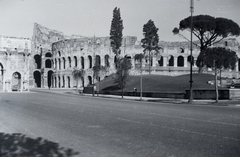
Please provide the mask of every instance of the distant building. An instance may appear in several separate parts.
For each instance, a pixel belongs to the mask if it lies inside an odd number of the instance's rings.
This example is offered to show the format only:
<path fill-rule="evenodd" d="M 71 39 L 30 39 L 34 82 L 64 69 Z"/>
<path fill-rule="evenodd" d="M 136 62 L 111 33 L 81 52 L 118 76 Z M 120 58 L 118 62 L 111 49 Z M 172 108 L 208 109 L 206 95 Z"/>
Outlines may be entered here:
<path fill-rule="evenodd" d="M 8 91 L 17 90 L 22 91 L 31 88 L 73 88 L 77 86 L 81 87 L 86 86 L 103 79 L 116 71 L 114 63 L 114 58 L 115 56 L 110 46 L 110 41 L 109 37 L 87 37 L 79 35 L 66 36 L 61 32 L 47 28 L 35 23 L 34 26 L 32 40 L 25 38 L 18 38 L 1 36 L 0 47 L 0 91 Z M 150 59 L 150 65 L 148 57 L 143 61 L 143 74 L 148 74 L 149 66 L 150 66 L 151 74 L 166 75 L 174 75 L 189 74 L 190 70 L 190 62 L 191 58 L 190 53 L 190 42 L 169 42 L 159 41 L 160 50 L 159 53 L 153 55 Z M 121 50 L 121 56 L 127 56 L 131 59 L 133 67 L 130 72 L 131 75 L 138 75 L 140 74 L 138 62 L 133 59 L 136 54 L 144 53 L 140 43 L 135 36 L 127 36 L 123 38 Z M 230 38 L 212 46 L 219 46 L 228 48 L 234 50 L 240 59 L 239 44 L 236 39 Z M 93 73 L 92 69 L 94 65 L 101 65 L 109 68 L 106 73 L 102 73 L 98 79 L 93 80 Z M 234 77 L 239 79 L 239 72 L 240 68 L 238 60 L 235 70 L 226 70 L 222 72 L 222 76 L 230 78 Z M 73 77 L 72 72 L 76 69 L 83 69 L 85 72 L 84 78 L 78 83 Z M 196 61 L 199 54 L 199 48 L 193 45 L 193 72 L 198 72 L 198 68 L 196 65 Z M 206 69 L 205 72 L 212 73 L 211 69 Z"/>
<path fill-rule="evenodd" d="M 4 92 L 15 91 L 25 91 L 29 90 L 29 63 L 31 59 L 30 54 L 31 56 L 31 40 L 28 38 L 20 38 L 14 37 L 0 36 L 0 91 L 6 91 Z"/>

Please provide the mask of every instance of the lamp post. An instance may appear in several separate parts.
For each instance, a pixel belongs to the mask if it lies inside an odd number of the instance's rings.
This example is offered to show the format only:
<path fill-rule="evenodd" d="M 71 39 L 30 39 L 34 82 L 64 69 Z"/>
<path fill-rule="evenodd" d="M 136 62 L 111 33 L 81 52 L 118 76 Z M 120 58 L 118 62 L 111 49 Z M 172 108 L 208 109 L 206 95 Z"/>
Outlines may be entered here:
<path fill-rule="evenodd" d="M 189 95 L 189 99 L 188 103 L 193 103 L 193 97 L 192 82 L 193 84 L 192 75 L 192 69 L 193 63 L 192 50 L 193 50 L 192 46 L 192 42 L 193 26 L 193 17 L 194 7 L 194 3 L 193 5 L 194 0 L 190 0 L 190 4 L 191 20 L 190 26 L 191 28 L 191 36 L 190 51 L 190 55 L 191 57 L 190 62 L 191 60 L 190 67 L 190 82 L 189 80 L 190 86 Z"/>

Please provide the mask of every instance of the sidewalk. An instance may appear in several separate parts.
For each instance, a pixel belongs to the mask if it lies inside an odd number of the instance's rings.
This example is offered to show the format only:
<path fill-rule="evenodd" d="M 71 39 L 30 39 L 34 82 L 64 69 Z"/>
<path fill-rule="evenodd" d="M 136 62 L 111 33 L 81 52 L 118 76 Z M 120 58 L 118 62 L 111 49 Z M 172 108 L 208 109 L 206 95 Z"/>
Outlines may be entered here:
<path fill-rule="evenodd" d="M 86 93 L 80 94 L 75 88 L 73 89 L 69 88 L 65 89 L 58 89 L 54 88 L 52 89 L 34 88 L 36 89 L 32 89 L 29 91 L 36 92 L 53 93 L 62 94 L 66 94 L 84 96 L 93 97 L 93 95 L 91 94 L 84 94 Z M 215 100 L 194 100 L 193 103 L 193 105 L 209 105 L 224 106 L 235 105 L 233 106 L 240 105 L 240 100 L 219 100 L 219 102 L 215 104 Z M 176 104 L 188 104 L 188 99 L 183 99 L 165 98 L 158 98 L 146 97 L 142 97 L 142 101 L 155 102 L 169 103 Z M 118 95 L 111 95 L 99 94 L 98 97 L 96 93 L 94 97 L 111 98 L 118 99 L 122 99 L 122 97 Z M 141 101 L 140 98 L 141 97 L 127 96 L 123 96 L 123 99 L 137 101 Z"/>

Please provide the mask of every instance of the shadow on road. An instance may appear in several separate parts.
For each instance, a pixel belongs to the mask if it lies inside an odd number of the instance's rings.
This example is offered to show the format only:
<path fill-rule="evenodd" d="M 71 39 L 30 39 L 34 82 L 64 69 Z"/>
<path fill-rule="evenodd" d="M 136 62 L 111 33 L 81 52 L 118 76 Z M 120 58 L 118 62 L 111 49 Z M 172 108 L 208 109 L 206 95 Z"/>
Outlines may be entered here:
<path fill-rule="evenodd" d="M 18 157 L 31 157 L 35 156 L 40 157 L 56 157 L 54 156 L 61 157 L 72 157 L 79 154 L 79 152 L 74 151 L 74 150 L 61 147 L 60 147 L 58 143 L 52 142 L 44 139 L 40 137 L 36 139 L 30 138 L 25 135 L 18 133 L 9 134 L 1 133 L 0 131 L 0 156 L 3 157 L 15 156 Z"/>

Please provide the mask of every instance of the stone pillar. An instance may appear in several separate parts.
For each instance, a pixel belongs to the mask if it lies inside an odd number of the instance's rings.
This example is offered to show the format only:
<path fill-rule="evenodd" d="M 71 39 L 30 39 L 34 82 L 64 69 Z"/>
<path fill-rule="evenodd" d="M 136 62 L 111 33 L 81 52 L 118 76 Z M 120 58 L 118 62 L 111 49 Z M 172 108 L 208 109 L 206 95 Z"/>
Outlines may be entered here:
<path fill-rule="evenodd" d="M 156 67 L 156 57 L 152 57 L 152 67 Z"/>
<path fill-rule="evenodd" d="M 163 67 L 167 67 L 168 59 L 167 57 L 163 56 L 162 55 L 163 59 Z"/>
<path fill-rule="evenodd" d="M 237 60 L 235 70 L 237 73 L 239 70 L 239 60 Z"/>
<path fill-rule="evenodd" d="M 2 74 L 2 82 L 3 80 L 2 84 L 3 88 L 2 86 L 4 92 L 5 90 L 5 75 L 6 71 L 7 70 L 3 69 Z"/>
<path fill-rule="evenodd" d="M 187 62 L 188 64 L 187 58 L 188 57 L 184 57 L 184 67 L 187 67 Z"/>
<path fill-rule="evenodd" d="M 104 56 L 99 58 L 101 59 L 101 63 L 99 63 L 103 66 L 105 66 L 105 60 Z"/>
<path fill-rule="evenodd" d="M 174 67 L 177 67 L 177 57 L 174 57 Z"/>
<path fill-rule="evenodd" d="M 193 67 L 197 67 L 196 62 L 196 60 L 192 61 L 194 62 Z"/>

